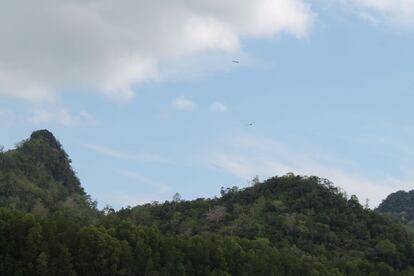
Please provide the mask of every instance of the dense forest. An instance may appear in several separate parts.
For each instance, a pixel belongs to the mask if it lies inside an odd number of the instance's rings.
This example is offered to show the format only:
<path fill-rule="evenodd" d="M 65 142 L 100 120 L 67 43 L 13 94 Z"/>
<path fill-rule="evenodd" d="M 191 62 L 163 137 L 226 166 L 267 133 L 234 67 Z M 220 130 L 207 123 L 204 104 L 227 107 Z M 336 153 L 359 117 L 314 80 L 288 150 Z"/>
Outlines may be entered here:
<path fill-rule="evenodd" d="M 397 200 L 385 200 L 375 212 L 363 207 L 355 196 L 348 197 L 341 189 L 334 186 L 330 181 L 316 177 L 297 176 L 292 174 L 272 178 L 262 182 L 256 179 L 248 188 L 222 188 L 219 197 L 210 199 L 182 200 L 178 193 L 169 201 L 125 208 L 116 211 L 109 207 L 98 211 L 96 203 L 85 192 L 70 165 L 71 161 L 61 145 L 49 131 L 41 130 L 33 133 L 30 138 L 18 144 L 15 149 L 0 153 L 0 275 L 414 275 L 414 239 L 407 228 L 381 212 L 403 212 Z"/>

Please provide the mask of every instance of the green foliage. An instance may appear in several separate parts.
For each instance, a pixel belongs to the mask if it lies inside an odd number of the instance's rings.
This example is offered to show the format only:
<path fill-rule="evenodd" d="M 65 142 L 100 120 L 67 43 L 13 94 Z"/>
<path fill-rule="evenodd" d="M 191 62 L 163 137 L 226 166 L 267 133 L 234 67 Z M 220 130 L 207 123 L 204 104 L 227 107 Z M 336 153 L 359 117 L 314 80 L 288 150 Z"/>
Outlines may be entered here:
<path fill-rule="evenodd" d="M 1 222 L 23 230 L 18 236 L 9 232 L 7 228 L 2 227 L 0 233 L 2 238 L 13 242 L 7 246 L 1 246 L 0 275 L 74 275 L 75 271 L 79 275 L 300 275 L 340 275 L 337 269 L 326 262 L 322 263 L 316 258 L 310 256 L 295 248 L 285 248 L 280 250 L 273 247 L 265 240 L 249 240 L 237 237 L 228 237 L 212 234 L 198 235 L 191 237 L 184 237 L 165 235 L 153 227 L 140 226 L 125 222 L 116 225 L 104 226 L 89 226 L 81 227 L 74 231 L 69 229 L 61 231 L 57 229 L 66 229 L 52 219 L 40 219 L 7 209 L 0 209 Z M 41 235 L 45 231 L 48 235 Z M 19 246 L 20 241 L 24 244 Z"/>
<path fill-rule="evenodd" d="M 376 210 L 377 212 L 384 213 L 390 216 L 394 220 L 403 224 L 414 230 L 414 190 L 407 192 L 403 191 L 399 191 L 391 194 L 382 202 Z"/>
<path fill-rule="evenodd" d="M 348 199 L 342 191 L 326 180 L 315 177 L 302 177 L 291 174 L 281 177 L 275 177 L 263 182 L 255 178 L 251 186 L 243 189 L 236 187 L 221 189 L 221 197 L 210 199 L 182 200 L 178 193 L 169 201 L 125 208 L 116 211 L 108 206 L 101 211 L 96 211 L 96 205 L 83 190 L 78 179 L 70 166 L 70 160 L 60 144 L 49 131 L 35 131 L 29 139 L 19 144 L 16 149 L 6 152 L 0 151 L 0 275 L 215 275 L 414 275 L 414 256 L 413 239 L 402 226 L 393 222 L 385 216 L 362 207 L 355 195 Z"/>
<path fill-rule="evenodd" d="M 92 210 L 97 206 L 84 191 L 79 180 L 76 176 L 70 165 L 71 161 L 59 142 L 55 138 L 51 133 L 46 130 L 40 130 L 33 133 L 30 138 L 19 143 L 16 149 L 5 152 L 0 151 L 0 207 L 9 207 L 18 209 L 26 212 L 30 212 L 43 217 L 55 212 L 65 212 L 67 216 L 74 216 L 81 220 L 85 220 L 86 217 L 93 218 L 97 212 Z"/>
<path fill-rule="evenodd" d="M 121 210 L 112 216 L 137 224 L 157 227 L 162 233 L 179 236 L 204 235 L 214 233 L 224 236 L 237 237 L 253 240 L 263 240 L 268 242 L 269 246 L 280 249 L 289 249 L 293 248 L 302 254 L 316 259 L 325 267 L 327 262 L 337 268 L 339 273 L 357 273 L 388 269 L 392 271 L 406 271 L 413 263 L 414 252 L 411 238 L 404 228 L 392 222 L 382 215 L 362 207 L 356 196 L 346 197 L 342 191 L 327 180 L 314 177 L 304 177 L 292 175 L 281 177 L 274 177 L 262 183 L 256 181 L 251 187 L 240 189 L 236 187 L 221 190 L 221 197 L 212 199 L 198 199 L 193 201 L 167 202 L 160 204 L 149 204 Z"/>

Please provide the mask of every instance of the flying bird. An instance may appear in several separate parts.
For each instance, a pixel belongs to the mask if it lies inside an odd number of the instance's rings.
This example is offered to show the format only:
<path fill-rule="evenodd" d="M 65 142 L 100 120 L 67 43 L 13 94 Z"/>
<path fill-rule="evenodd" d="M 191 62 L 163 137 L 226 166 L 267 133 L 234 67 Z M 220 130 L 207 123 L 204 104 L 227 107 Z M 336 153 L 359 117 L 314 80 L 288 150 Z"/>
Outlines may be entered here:
<path fill-rule="evenodd" d="M 251 126 L 255 125 L 255 122 L 252 122 L 248 123 L 248 126 Z"/>
<path fill-rule="evenodd" d="M 232 62 L 236 64 L 241 63 L 237 60 L 233 60 Z"/>

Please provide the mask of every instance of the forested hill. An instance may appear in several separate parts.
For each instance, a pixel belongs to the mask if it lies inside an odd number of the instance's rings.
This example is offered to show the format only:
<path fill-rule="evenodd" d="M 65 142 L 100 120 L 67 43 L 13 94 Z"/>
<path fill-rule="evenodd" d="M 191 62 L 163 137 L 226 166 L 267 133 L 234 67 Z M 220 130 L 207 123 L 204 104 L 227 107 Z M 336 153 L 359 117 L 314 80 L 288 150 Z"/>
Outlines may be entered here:
<path fill-rule="evenodd" d="M 354 195 L 348 199 L 343 192 L 326 179 L 289 175 L 281 177 L 275 177 L 263 182 L 257 182 L 251 187 L 240 190 L 236 187 L 221 190 L 221 198 L 207 199 L 199 199 L 191 201 L 181 201 L 177 195 L 173 201 L 157 204 L 149 204 L 132 208 L 123 209 L 111 216 L 106 217 L 113 224 L 125 219 L 142 225 L 155 226 L 164 233 L 182 236 L 204 235 L 210 233 L 217 233 L 224 236 L 235 236 L 253 240 L 264 240 L 276 248 L 294 248 L 308 256 L 317 256 L 322 259 L 329 260 L 330 264 L 351 271 L 367 268 L 374 262 L 381 266 L 386 264 L 393 267 L 406 268 L 414 263 L 412 240 L 404 229 L 399 225 L 391 223 L 387 218 L 362 206 Z"/>
<path fill-rule="evenodd" d="M 209 199 L 184 200 L 177 194 L 169 201 L 125 208 L 118 211 L 109 208 L 99 211 L 84 191 L 70 165 L 70 160 L 60 144 L 49 131 L 44 130 L 33 133 L 31 137 L 18 145 L 16 149 L 0 153 L 0 243 L 0 275 L 224 275 L 414 275 L 414 257 L 413 240 L 403 226 L 392 222 L 385 216 L 362 207 L 355 196 L 347 198 L 342 191 L 327 180 L 318 178 L 289 175 L 272 178 L 264 182 L 254 181 L 249 188 L 222 188 L 220 197 Z"/>
<path fill-rule="evenodd" d="M 407 226 L 411 229 L 414 229 L 414 189 L 408 192 L 404 191 L 399 191 L 391 194 L 380 204 L 376 210 L 381 213 L 384 213 L 388 215 L 393 219 Z"/>
<path fill-rule="evenodd" d="M 27 212 L 31 212 L 43 216 L 60 209 L 89 209 L 89 207 L 93 207 L 93 203 L 85 192 L 70 165 L 71 161 L 62 147 L 53 134 L 46 130 L 40 130 L 32 133 L 30 138 L 19 143 L 15 149 L 4 152 L 0 152 L 0 206 L 5 207 L 10 207 Z"/>

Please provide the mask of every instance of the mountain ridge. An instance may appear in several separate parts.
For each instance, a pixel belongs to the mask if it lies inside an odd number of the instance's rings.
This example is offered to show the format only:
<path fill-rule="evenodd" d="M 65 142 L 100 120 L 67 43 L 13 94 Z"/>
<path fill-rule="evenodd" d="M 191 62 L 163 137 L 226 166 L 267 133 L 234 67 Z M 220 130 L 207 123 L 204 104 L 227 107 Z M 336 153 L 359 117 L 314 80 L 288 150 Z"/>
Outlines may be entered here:
<path fill-rule="evenodd" d="M 221 189 L 220 197 L 204 199 L 184 200 L 177 194 L 169 201 L 124 208 L 118 211 L 108 208 L 97 210 L 96 205 L 84 191 L 79 180 L 70 165 L 71 161 L 58 140 L 47 129 L 33 132 L 30 138 L 18 144 L 15 149 L 0 153 L 0 275 L 236 275 L 414 275 L 414 238 L 403 226 L 392 221 L 386 216 L 363 207 L 355 196 L 347 197 L 343 191 L 328 180 L 313 176 L 307 177 L 290 174 L 253 182 L 252 186 L 241 189 L 234 187 Z"/>

